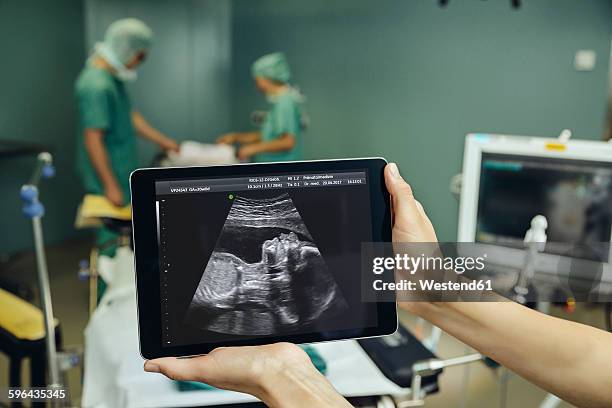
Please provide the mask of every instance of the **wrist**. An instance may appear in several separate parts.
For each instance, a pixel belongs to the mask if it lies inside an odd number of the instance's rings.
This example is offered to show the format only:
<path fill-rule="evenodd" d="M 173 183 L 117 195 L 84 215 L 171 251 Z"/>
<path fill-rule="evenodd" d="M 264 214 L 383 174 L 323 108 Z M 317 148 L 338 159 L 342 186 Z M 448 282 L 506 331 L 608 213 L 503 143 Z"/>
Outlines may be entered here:
<path fill-rule="evenodd" d="M 236 143 L 240 143 L 241 142 L 239 133 L 235 132 L 231 132 L 226 135 L 226 142 L 230 144 Z"/>
<path fill-rule="evenodd" d="M 251 155 L 255 155 L 261 153 L 265 151 L 265 145 L 261 142 L 256 142 L 249 145 L 249 146 L 251 153 Z"/>
<path fill-rule="evenodd" d="M 107 181 L 103 181 L 103 187 L 105 191 L 113 190 L 114 189 L 118 189 L 119 187 L 118 183 L 114 180 L 105 180 Z"/>
<path fill-rule="evenodd" d="M 159 134 L 157 140 L 158 144 L 162 147 L 168 146 L 172 141 L 168 136 L 161 134 Z"/>
<path fill-rule="evenodd" d="M 272 375 L 266 375 L 260 376 L 259 391 L 257 397 L 271 408 L 282 407 L 304 407 L 317 405 L 316 402 L 318 396 L 313 391 L 321 387 L 316 384 L 325 383 L 328 381 L 311 365 L 286 367 L 283 365 Z"/>

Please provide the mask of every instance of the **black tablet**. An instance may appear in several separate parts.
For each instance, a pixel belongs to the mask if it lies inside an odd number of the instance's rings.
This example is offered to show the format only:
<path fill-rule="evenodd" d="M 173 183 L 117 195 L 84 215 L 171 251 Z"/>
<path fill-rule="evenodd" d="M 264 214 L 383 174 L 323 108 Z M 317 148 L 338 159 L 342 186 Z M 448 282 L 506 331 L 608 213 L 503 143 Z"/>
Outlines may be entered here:
<path fill-rule="evenodd" d="M 252 345 L 282 341 L 305 343 L 392 334 L 397 328 L 396 305 L 392 303 L 361 301 L 361 246 L 363 242 L 391 241 L 389 196 L 383 180 L 384 159 L 374 158 L 201 167 L 138 169 L 131 176 L 134 244 L 136 264 L 140 350 L 144 358 L 204 354 L 219 346 Z"/>

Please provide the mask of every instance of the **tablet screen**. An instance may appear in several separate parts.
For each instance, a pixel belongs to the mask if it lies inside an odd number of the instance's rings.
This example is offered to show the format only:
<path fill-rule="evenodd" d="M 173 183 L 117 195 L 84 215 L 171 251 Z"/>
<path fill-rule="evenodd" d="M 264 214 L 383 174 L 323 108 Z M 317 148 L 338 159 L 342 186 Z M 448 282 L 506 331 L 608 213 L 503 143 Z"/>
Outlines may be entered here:
<path fill-rule="evenodd" d="M 376 309 L 361 300 L 359 280 L 361 243 L 372 241 L 371 208 L 367 169 L 356 169 L 351 171 L 269 174 L 206 178 L 173 179 L 155 182 L 155 205 L 160 275 L 162 346 L 167 347 L 204 343 L 222 343 L 246 338 L 321 333 L 342 330 L 358 331 L 378 325 Z"/>

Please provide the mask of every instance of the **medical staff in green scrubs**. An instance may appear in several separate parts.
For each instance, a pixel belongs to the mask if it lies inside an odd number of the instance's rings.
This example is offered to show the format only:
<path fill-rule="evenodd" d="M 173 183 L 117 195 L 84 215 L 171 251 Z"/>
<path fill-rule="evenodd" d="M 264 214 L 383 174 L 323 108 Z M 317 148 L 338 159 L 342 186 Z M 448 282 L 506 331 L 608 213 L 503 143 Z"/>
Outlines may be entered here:
<path fill-rule="evenodd" d="M 178 150 L 178 144 L 173 140 L 152 127 L 139 113 L 133 110 L 124 82 L 135 80 L 137 75 L 136 68 L 144 61 L 151 46 L 153 33 L 147 25 L 137 19 L 121 19 L 110 25 L 105 35 L 104 42 L 96 44 L 94 52 L 87 62 L 76 82 L 75 93 L 80 119 L 77 140 L 77 169 L 87 193 L 105 195 L 111 203 L 120 207 L 130 202 L 129 174 L 138 167 L 138 163 L 135 134 L 158 144 L 164 150 Z"/>
<path fill-rule="evenodd" d="M 178 144 L 173 140 L 154 128 L 137 112 L 133 109 L 124 82 L 136 80 L 137 74 L 136 68 L 144 61 L 151 46 L 153 33 L 150 28 L 141 21 L 134 19 L 121 19 L 110 25 L 107 31 L 103 42 L 96 44 L 94 51 L 76 81 L 75 94 L 79 115 L 79 122 L 77 140 L 77 171 L 82 180 L 86 193 L 104 195 L 113 205 L 122 206 L 130 203 L 129 177 L 131 172 L 138 167 L 138 161 L 136 143 L 136 134 L 157 144 L 166 151 L 178 151 Z M 118 235 L 106 228 L 99 228 L 96 233 L 96 242 L 105 255 L 113 256 Z"/>
<path fill-rule="evenodd" d="M 242 160 L 251 160 L 259 162 L 302 160 L 301 120 L 302 116 L 301 107 L 304 98 L 297 89 L 293 88 L 289 83 L 291 75 L 290 70 L 286 57 L 281 53 L 272 53 L 259 58 L 252 66 L 252 73 L 257 87 L 272 105 L 259 131 L 227 133 L 217 139 L 217 143 L 239 144 L 238 158 Z"/>

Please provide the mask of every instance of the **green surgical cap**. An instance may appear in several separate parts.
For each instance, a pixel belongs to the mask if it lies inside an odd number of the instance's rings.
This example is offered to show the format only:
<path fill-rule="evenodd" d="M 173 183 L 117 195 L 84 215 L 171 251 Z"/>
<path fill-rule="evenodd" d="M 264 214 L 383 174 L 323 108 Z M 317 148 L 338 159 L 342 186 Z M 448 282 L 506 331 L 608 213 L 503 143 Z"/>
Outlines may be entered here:
<path fill-rule="evenodd" d="M 123 64 L 127 64 L 139 51 L 147 50 L 151 47 L 153 38 L 153 32 L 145 23 L 137 19 L 131 18 L 127 18 L 116 21 L 109 26 L 105 35 L 104 43 Z"/>
<path fill-rule="evenodd" d="M 268 54 L 261 57 L 254 62 L 252 66 L 252 75 L 255 77 L 259 76 L 285 83 L 289 81 L 291 75 L 289 65 L 285 56 L 283 53 L 276 53 Z"/>

